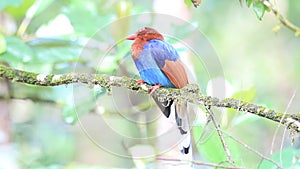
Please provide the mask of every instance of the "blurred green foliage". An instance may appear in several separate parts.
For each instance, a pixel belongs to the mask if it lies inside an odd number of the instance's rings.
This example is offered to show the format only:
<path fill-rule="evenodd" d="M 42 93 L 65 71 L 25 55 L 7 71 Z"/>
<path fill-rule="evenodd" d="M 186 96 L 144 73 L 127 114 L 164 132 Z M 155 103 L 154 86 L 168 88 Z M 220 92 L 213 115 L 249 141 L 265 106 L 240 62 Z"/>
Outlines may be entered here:
<path fill-rule="evenodd" d="M 137 25 L 151 26 L 155 20 L 154 16 L 149 18 L 125 17 L 150 12 L 157 12 L 157 1 L 124 0 L 120 1 L 88 0 L 1 0 L 0 5 L 0 63 L 19 69 L 45 74 L 52 73 L 56 74 L 77 72 L 98 73 L 139 78 L 130 56 L 130 42 L 123 42 L 125 36 L 134 32 L 133 27 Z M 132 168 L 136 167 L 132 160 L 98 149 L 97 145 L 89 149 L 82 145 L 80 126 L 83 131 L 92 126 L 90 130 L 108 140 L 108 147 L 121 154 L 130 154 L 128 147 L 138 144 L 147 144 L 147 142 L 139 142 L 135 140 L 124 142 L 123 136 L 155 136 L 158 124 L 152 123 L 146 126 L 136 122 L 142 119 L 153 120 L 155 114 L 148 97 L 137 95 L 116 89 L 110 92 L 116 99 L 112 100 L 105 90 L 97 86 L 81 85 L 50 87 L 38 87 L 12 83 L 9 92 L 13 97 L 21 99 L 12 101 L 13 127 L 12 134 L 19 151 L 18 161 L 21 168 L 69 168 L 108 168 L 112 167 Z M 170 35 L 175 34 L 182 37 L 207 38 L 219 55 L 225 80 L 229 83 L 232 90 L 226 96 L 260 104 L 280 111 L 299 112 L 300 108 L 296 103 L 300 100 L 300 96 L 297 92 L 288 108 L 287 106 L 295 89 L 299 86 L 300 60 L 299 40 L 288 30 L 282 27 L 276 17 L 267 14 L 268 8 L 259 0 L 245 0 L 246 5 L 253 9 L 256 16 L 236 1 L 204 1 L 197 9 L 192 7 L 191 1 L 183 0 L 180 15 L 202 32 L 205 36 L 193 37 L 195 30 L 189 30 L 187 25 L 172 25 Z M 289 139 L 285 139 L 282 151 L 280 147 L 284 134 L 284 129 L 280 128 L 273 142 L 273 136 L 278 124 L 250 115 L 232 110 L 221 111 L 215 110 L 223 130 L 279 163 L 283 162 L 284 168 L 299 167 L 298 163 L 292 164 L 293 159 L 299 156 L 298 143 L 291 147 Z M 274 168 L 274 164 L 262 159 L 256 154 L 245 149 L 246 148 L 225 136 L 232 155 L 237 164 L 249 168 Z M 197 148 L 202 160 L 227 165 L 223 163 L 226 159 L 221 143 L 216 132 L 212 130 L 207 139 L 198 141 Z M 204 57 L 210 57 L 212 53 L 204 53 L 200 63 L 193 50 L 179 45 L 178 52 L 186 54 L 196 77 L 203 91 L 207 89 L 208 81 L 216 77 L 203 66 Z M 278 2 L 278 8 L 285 8 L 288 18 L 299 25 L 299 0 Z M 105 127 L 103 123 L 114 126 L 113 128 L 121 133 L 122 137 L 112 137 Z M 204 126 L 193 127 L 194 138 L 199 138 L 205 131 Z M 146 167 L 151 168 L 156 164 L 143 159 L 137 163 L 144 163 Z M 168 37 L 168 41 L 173 44 L 179 41 L 176 37 Z M 105 120 L 100 122 L 94 115 L 103 116 Z M 91 117 L 82 127 L 84 117 Z M 277 34 L 271 31 L 277 25 Z M 139 113 L 143 110 L 152 110 L 148 113 Z M 34 102 L 28 100 L 21 100 L 31 97 Z M 170 1 L 171 12 L 178 9 L 173 9 Z M 271 149 L 276 153 L 269 155 Z M 64 123 L 75 125 L 70 127 Z M 104 130 L 96 130 L 96 126 Z M 200 46 L 206 44 L 201 41 Z"/>
<path fill-rule="evenodd" d="M 252 7 L 252 8 L 256 15 L 259 20 L 263 20 L 262 19 L 264 15 L 265 11 L 270 11 L 270 9 L 262 2 L 264 1 L 256 0 L 246 0 L 246 3 L 248 7 Z"/>

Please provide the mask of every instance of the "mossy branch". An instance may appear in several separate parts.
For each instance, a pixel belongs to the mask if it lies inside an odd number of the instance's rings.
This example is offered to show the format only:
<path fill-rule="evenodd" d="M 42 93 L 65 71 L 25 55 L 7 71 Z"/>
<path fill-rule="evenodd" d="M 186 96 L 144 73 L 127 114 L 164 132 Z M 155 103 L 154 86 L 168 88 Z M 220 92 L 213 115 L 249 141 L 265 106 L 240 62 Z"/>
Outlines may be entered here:
<path fill-rule="evenodd" d="M 198 85 L 192 84 L 181 89 L 167 88 L 160 88 L 156 90 L 154 94 L 158 97 L 160 101 L 163 101 L 171 99 L 175 99 L 205 106 L 212 107 L 229 108 L 244 112 L 251 113 L 284 125 L 294 133 L 300 133 L 300 113 L 296 114 L 287 114 L 269 109 L 265 107 L 242 101 L 231 98 L 227 98 L 222 100 L 214 97 L 208 96 L 203 95 L 200 91 Z M 45 86 L 52 86 L 65 85 L 75 83 L 83 83 L 91 85 L 98 85 L 108 90 L 111 90 L 111 87 L 122 87 L 136 92 L 148 94 L 151 86 L 146 84 L 137 84 L 135 79 L 125 77 L 111 76 L 103 74 L 72 73 L 66 74 L 56 74 L 58 75 L 51 74 L 47 75 L 29 72 L 15 69 L 7 67 L 0 65 L 0 77 L 10 80 L 13 82 L 19 82 L 32 85 Z"/>

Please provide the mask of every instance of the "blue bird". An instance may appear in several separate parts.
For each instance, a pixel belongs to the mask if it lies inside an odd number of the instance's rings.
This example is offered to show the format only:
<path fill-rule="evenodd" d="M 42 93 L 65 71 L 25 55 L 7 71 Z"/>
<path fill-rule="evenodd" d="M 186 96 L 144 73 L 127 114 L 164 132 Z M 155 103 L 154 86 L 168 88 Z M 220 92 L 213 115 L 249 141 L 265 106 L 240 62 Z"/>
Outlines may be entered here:
<path fill-rule="evenodd" d="M 172 88 L 182 88 L 188 84 L 188 80 L 186 72 L 177 52 L 174 47 L 165 41 L 163 36 L 159 32 L 152 28 L 144 27 L 134 34 L 126 38 L 128 40 L 135 40 L 131 47 L 132 57 L 143 81 L 153 86 L 150 93 L 153 93 L 155 89 L 159 88 L 160 86 Z M 157 98 L 153 96 L 153 98 L 163 113 L 167 118 L 170 116 L 171 110 L 173 110 L 172 106 L 174 106 L 175 116 L 176 122 L 179 130 L 181 134 L 185 136 L 185 140 L 181 144 L 181 152 L 185 154 L 189 154 L 190 142 L 191 138 L 189 128 L 189 121 L 187 113 L 187 103 L 177 103 L 173 100 L 164 102 L 160 102 Z"/>

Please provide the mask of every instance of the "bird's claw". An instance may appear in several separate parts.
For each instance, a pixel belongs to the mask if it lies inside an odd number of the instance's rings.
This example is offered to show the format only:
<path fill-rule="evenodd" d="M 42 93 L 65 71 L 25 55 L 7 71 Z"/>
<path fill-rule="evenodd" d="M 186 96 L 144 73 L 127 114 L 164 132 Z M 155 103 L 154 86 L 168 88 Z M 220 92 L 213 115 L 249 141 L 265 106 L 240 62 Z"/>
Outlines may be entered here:
<path fill-rule="evenodd" d="M 152 86 L 150 89 L 150 95 L 152 95 L 155 91 L 156 90 L 162 86 L 161 84 L 159 84 Z"/>
<path fill-rule="evenodd" d="M 141 79 L 142 80 L 138 80 L 137 79 L 136 84 L 140 85 L 144 83 L 145 83 L 145 81 Z"/>

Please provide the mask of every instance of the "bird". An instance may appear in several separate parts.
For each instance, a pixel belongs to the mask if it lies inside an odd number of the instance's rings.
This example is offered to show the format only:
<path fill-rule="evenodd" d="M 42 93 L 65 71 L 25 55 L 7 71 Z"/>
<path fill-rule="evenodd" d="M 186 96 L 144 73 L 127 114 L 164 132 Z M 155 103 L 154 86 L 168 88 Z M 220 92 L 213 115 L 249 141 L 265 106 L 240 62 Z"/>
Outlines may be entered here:
<path fill-rule="evenodd" d="M 155 90 L 160 87 L 177 88 L 183 88 L 189 83 L 187 74 L 183 64 L 179 57 L 179 55 L 175 48 L 170 44 L 164 40 L 164 36 L 154 29 L 149 27 L 143 27 L 134 34 L 127 37 L 126 40 L 134 40 L 131 46 L 131 55 L 142 80 L 137 81 L 137 83 L 146 83 L 152 85 L 150 92 L 154 100 L 164 115 L 169 118 L 171 111 L 175 111 L 175 118 L 180 134 L 184 136 L 184 139 L 181 143 L 180 147 L 180 151 L 184 154 L 188 154 L 189 152 L 191 141 L 191 137 L 189 129 L 189 121 L 187 109 L 187 103 L 178 103 L 174 100 L 160 102 L 157 97 L 152 95 Z"/>

